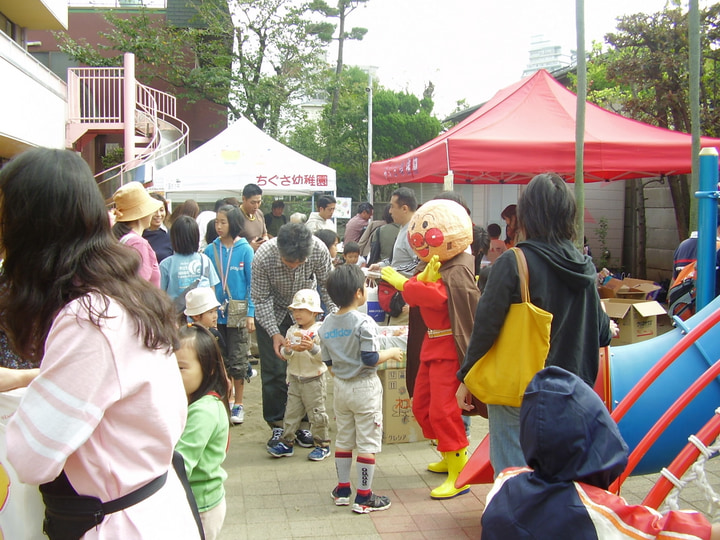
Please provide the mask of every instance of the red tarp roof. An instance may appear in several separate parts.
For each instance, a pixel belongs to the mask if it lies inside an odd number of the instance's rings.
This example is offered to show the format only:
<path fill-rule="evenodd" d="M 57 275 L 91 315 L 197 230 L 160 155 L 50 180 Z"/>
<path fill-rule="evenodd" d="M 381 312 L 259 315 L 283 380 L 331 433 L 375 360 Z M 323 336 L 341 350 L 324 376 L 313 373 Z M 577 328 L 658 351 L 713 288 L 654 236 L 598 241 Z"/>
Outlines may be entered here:
<path fill-rule="evenodd" d="M 441 182 L 450 169 L 454 174 L 454 182 L 479 184 L 498 183 L 527 183 L 534 175 L 546 172 L 556 172 L 569 181 L 574 181 L 575 165 L 575 130 L 576 96 L 551 77 L 547 71 L 542 70 L 502 90 L 472 115 L 451 129 L 407 154 L 371 164 L 371 183 L 375 185 L 409 182 Z M 691 135 L 640 123 L 587 102 L 584 159 L 585 181 L 614 180 L 691 173 Z M 720 147 L 720 139 L 703 137 L 702 146 Z"/>

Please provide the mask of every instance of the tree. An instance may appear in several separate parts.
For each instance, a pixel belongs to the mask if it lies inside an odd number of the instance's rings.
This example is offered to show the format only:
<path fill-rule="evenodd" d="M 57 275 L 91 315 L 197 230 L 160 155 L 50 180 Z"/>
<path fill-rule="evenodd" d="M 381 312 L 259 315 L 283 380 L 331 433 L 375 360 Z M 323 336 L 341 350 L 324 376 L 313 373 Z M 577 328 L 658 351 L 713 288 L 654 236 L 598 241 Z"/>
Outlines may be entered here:
<path fill-rule="evenodd" d="M 337 27 L 338 31 L 337 37 L 333 36 L 336 26 L 328 23 L 322 24 L 316 27 L 318 34 L 328 41 L 330 39 L 338 41 L 338 50 L 335 73 L 337 79 L 343 71 L 343 53 L 345 40 L 362 40 L 367 32 L 367 28 L 353 27 L 349 32 L 345 30 L 345 25 L 346 19 L 358 6 L 367 2 L 369 0 L 338 0 L 337 6 L 333 7 L 323 0 L 314 0 L 309 4 L 309 9 L 323 14 L 325 17 L 338 19 L 338 23 Z M 339 85 L 334 88 L 331 111 L 333 117 L 337 110 L 339 98 Z"/>
<path fill-rule="evenodd" d="M 110 12 L 106 17 L 113 29 L 100 35 L 109 44 L 95 46 L 63 36 L 60 40 L 61 49 L 86 65 L 119 65 L 116 57 L 103 58 L 114 51 L 134 53 L 140 64 L 136 75 L 142 80 L 161 79 L 173 86 L 179 96 L 194 101 L 205 99 L 225 107 L 236 117 L 242 115 L 273 136 L 277 136 L 284 117 L 296 114 L 294 103 L 317 85 L 323 66 L 322 60 L 328 39 L 311 19 L 308 7 L 291 0 L 197 0 L 192 4 L 197 12 L 197 27 L 179 28 L 170 26 L 166 21 L 151 17 L 149 10 L 141 9 L 137 16 L 118 16 Z"/>
<path fill-rule="evenodd" d="M 328 117 L 328 122 L 332 127 L 335 123 L 339 104 L 340 90 L 340 77 L 343 71 L 343 53 L 345 40 L 362 40 L 368 29 L 355 27 L 348 32 L 345 29 L 346 18 L 359 6 L 369 0 L 338 0 L 335 8 L 323 0 L 312 0 L 308 8 L 322 14 L 328 18 L 338 18 L 338 26 L 328 23 L 321 23 L 316 27 L 319 35 L 326 39 L 336 40 L 338 44 L 338 51 L 333 85 L 331 90 L 332 102 Z M 321 161 L 325 164 L 329 164 L 333 157 L 333 151 L 332 138 L 326 148 L 325 155 Z M 337 37 L 333 36 L 337 27 Z"/>
<path fill-rule="evenodd" d="M 330 164 L 337 172 L 339 194 L 358 200 L 366 199 L 367 159 L 367 111 L 366 74 L 356 66 L 344 69 L 339 81 L 340 92 L 335 124 L 330 124 L 331 104 L 326 106 L 321 119 L 316 122 L 303 122 L 294 129 L 286 141 L 290 147 L 314 159 L 323 155 L 326 147 L 331 144 L 335 150 Z M 432 115 L 433 104 L 432 97 L 433 86 L 430 82 L 422 99 L 406 92 L 397 92 L 386 89 L 375 82 L 373 93 L 373 160 L 386 159 L 413 149 L 437 136 L 442 128 L 440 121 Z M 332 74 L 328 74 L 328 88 L 333 84 Z"/>
<path fill-rule="evenodd" d="M 610 105 L 626 116 L 661 127 L 690 132 L 688 65 L 689 51 L 687 14 L 682 11 L 679 0 L 673 0 L 672 5 L 661 12 L 650 14 L 640 13 L 623 17 L 618 22 L 617 31 L 606 36 L 610 49 L 607 53 L 593 54 L 588 69 L 588 80 L 592 81 L 588 97 L 604 106 Z M 719 78 L 716 66 L 720 36 L 720 3 L 701 10 L 701 46 L 703 58 L 700 99 L 702 132 L 715 137 L 720 133 L 720 111 L 716 107 Z M 691 202 L 689 182 L 687 176 L 670 176 L 668 180 L 674 205 L 679 237 L 687 237 Z M 603 88 L 602 78 L 606 78 L 607 87 Z"/>

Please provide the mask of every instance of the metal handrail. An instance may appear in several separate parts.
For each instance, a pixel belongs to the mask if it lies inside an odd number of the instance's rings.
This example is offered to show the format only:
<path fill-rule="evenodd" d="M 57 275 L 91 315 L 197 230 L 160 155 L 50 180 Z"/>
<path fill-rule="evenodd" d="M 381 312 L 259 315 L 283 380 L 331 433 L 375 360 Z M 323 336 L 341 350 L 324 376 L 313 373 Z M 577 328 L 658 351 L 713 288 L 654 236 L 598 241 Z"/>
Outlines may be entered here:
<path fill-rule="evenodd" d="M 136 88 L 136 115 L 142 114 L 145 122 L 149 121 L 153 136 L 141 155 L 98 173 L 95 177 L 102 189 L 120 180 L 119 185 L 126 183 L 126 175 L 141 164 L 158 161 L 175 154 L 184 146 L 186 152 L 189 129 L 186 123 L 177 117 L 177 106 L 175 97 L 165 92 L 137 83 Z M 68 69 L 68 85 L 78 98 L 69 102 L 68 122 L 81 124 L 98 123 L 115 124 L 124 122 L 123 93 L 124 67 L 103 68 L 93 67 L 81 67 Z M 166 146 L 160 145 L 160 120 L 174 126 L 180 133 L 179 137 Z"/>

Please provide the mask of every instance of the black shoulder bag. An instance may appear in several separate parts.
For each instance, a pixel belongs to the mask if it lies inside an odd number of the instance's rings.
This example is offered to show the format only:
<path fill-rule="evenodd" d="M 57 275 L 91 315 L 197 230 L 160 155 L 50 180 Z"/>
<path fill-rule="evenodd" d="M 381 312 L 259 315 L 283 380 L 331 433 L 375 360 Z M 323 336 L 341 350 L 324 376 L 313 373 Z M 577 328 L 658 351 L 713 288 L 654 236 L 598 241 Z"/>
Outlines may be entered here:
<path fill-rule="evenodd" d="M 42 531 L 52 540 L 80 540 L 86 532 L 102 523 L 106 515 L 126 509 L 150 497 L 166 485 L 167 472 L 134 491 L 117 499 L 103 503 L 98 497 L 79 495 L 70 483 L 64 470 L 56 479 L 39 487 L 46 508 Z M 183 486 L 197 525 L 200 539 L 204 540 L 204 534 L 196 503 L 187 478 L 183 458 L 178 452 L 173 452 L 173 466 Z"/>

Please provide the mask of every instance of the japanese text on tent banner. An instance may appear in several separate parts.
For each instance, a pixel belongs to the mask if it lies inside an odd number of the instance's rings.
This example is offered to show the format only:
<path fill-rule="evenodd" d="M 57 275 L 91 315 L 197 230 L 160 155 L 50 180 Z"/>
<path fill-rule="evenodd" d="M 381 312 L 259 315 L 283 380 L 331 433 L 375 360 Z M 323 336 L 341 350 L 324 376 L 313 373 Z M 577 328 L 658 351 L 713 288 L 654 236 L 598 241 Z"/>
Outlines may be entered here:
<path fill-rule="evenodd" d="M 320 187 L 328 187 L 328 175 L 276 175 L 270 176 L 258 175 L 256 177 L 258 186 L 263 187 L 282 187 L 297 186 Z"/>

